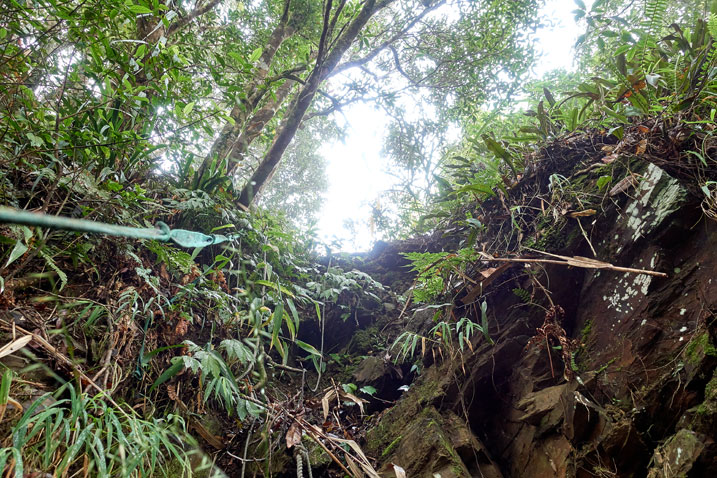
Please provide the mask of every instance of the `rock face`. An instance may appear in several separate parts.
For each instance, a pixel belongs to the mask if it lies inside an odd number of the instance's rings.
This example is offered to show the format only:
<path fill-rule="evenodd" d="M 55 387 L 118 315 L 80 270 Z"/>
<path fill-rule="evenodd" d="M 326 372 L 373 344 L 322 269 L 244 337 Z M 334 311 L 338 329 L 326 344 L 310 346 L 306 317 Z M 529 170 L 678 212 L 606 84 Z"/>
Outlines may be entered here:
<path fill-rule="evenodd" d="M 398 403 L 386 412 L 367 436 L 367 451 L 380 459 L 388 477 L 392 462 L 404 468 L 410 477 L 650 477 L 717 477 L 717 349 L 714 345 L 717 334 L 717 223 L 702 216 L 699 206 L 679 183 L 657 166 L 643 169 L 636 187 L 603 203 L 603 211 L 581 223 L 588 230 L 589 246 L 581 233 L 568 238 L 560 254 L 590 256 L 590 245 L 599 259 L 624 267 L 665 272 L 670 277 L 549 265 L 538 279 L 549 288 L 552 302 L 565 310 L 562 326 L 578 347 L 567 365 L 553 345 L 525 348 L 545 319 L 545 308 L 521 301 L 511 290 L 522 286 L 526 270 L 516 265 L 485 294 L 494 346 L 474 336 L 472 353 L 436 359 Z"/>

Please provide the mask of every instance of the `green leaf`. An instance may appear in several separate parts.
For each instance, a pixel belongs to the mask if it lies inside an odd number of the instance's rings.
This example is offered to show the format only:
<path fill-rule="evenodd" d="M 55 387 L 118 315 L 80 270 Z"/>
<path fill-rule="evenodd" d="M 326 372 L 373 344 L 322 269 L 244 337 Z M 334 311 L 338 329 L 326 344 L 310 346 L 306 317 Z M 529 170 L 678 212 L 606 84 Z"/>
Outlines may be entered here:
<path fill-rule="evenodd" d="M 373 396 L 377 391 L 373 386 L 367 385 L 362 387 L 359 390 L 364 393 L 368 395 Z"/>
<path fill-rule="evenodd" d="M 13 372 L 8 368 L 4 373 L 1 380 L 0 385 L 0 406 L 5 406 L 8 402 L 10 388 L 12 381 L 13 376 Z"/>
<path fill-rule="evenodd" d="M 21 241 L 17 240 L 14 247 L 10 254 L 8 261 L 5 267 L 9 266 L 12 263 L 24 254 L 30 248 Z"/>
<path fill-rule="evenodd" d="M 84 445 L 85 447 L 85 442 L 87 439 L 94 426 L 94 423 L 89 423 L 82 431 L 79 436 L 72 445 L 66 452 L 62 461 L 58 466 L 57 469 L 62 471 L 73 462 L 75 456 Z M 62 476 L 65 474 L 60 471 L 59 475 Z"/>
<path fill-rule="evenodd" d="M 249 59 L 249 62 L 252 63 L 256 62 L 261 56 L 262 52 L 263 51 L 261 47 L 259 47 L 253 51 Z"/>
<path fill-rule="evenodd" d="M 145 6 L 141 5 L 132 5 L 128 6 L 128 8 L 132 13 L 139 14 L 151 14 L 152 10 L 149 8 Z"/>
<path fill-rule="evenodd" d="M 501 159 L 509 166 L 515 177 L 519 176 L 518 175 L 518 171 L 513 163 L 513 159 L 510 153 L 499 143 L 489 136 L 484 134 L 482 137 L 486 145 L 490 151 L 494 153 L 497 157 Z"/>
<path fill-rule="evenodd" d="M 40 137 L 30 132 L 26 133 L 26 135 L 30 142 L 31 142 L 31 146 L 39 148 L 40 147 L 44 146 L 44 140 Z"/>
<path fill-rule="evenodd" d="M 612 176 L 608 175 L 604 175 L 600 177 L 599 177 L 596 184 L 599 190 L 603 190 L 612 180 Z"/>
<path fill-rule="evenodd" d="M 544 96 L 545 96 L 549 103 L 551 107 L 555 106 L 556 102 L 552 94 L 547 87 L 543 87 Z"/>
<path fill-rule="evenodd" d="M 264 280 L 255 280 L 254 282 L 255 284 L 268 287 L 278 292 L 285 294 L 293 299 L 295 297 L 293 293 L 284 287 L 272 282 Z"/>
<path fill-rule="evenodd" d="M 39 255 L 45 259 L 46 264 L 56 272 L 61 282 L 59 290 L 61 291 L 67 283 L 68 281 L 67 275 L 60 269 L 54 261 L 51 255 L 43 248 L 39 250 Z"/>
<path fill-rule="evenodd" d="M 319 321 L 320 324 L 322 320 L 322 316 L 320 308 L 319 302 L 314 301 L 315 309 L 318 321 Z"/>
<path fill-rule="evenodd" d="M 585 3 L 581 0 L 574 0 L 574 2 L 581 10 L 585 10 L 586 8 L 586 7 Z"/>
<path fill-rule="evenodd" d="M 287 298 L 286 301 L 289 309 L 294 320 L 295 328 L 295 332 L 298 334 L 300 323 L 300 321 L 298 313 L 294 303 L 290 298 Z"/>
<path fill-rule="evenodd" d="M 186 116 L 190 114 L 194 108 L 195 102 L 189 102 L 183 109 L 183 115 Z"/>
<path fill-rule="evenodd" d="M 21 478 L 25 477 L 24 472 L 23 457 L 20 449 L 16 448 L 12 448 L 12 451 L 15 462 L 15 478 Z"/>
<path fill-rule="evenodd" d="M 177 360 L 180 357 L 175 357 L 172 361 L 172 365 L 163 372 L 153 384 L 148 391 L 151 392 L 155 389 L 160 385 L 176 375 L 185 368 L 184 363 L 181 359 Z"/>
<path fill-rule="evenodd" d="M 302 341 L 297 339 L 295 342 L 297 346 L 298 346 L 305 351 L 312 355 L 317 357 L 321 357 L 321 353 L 314 347 L 313 346 Z"/>
<path fill-rule="evenodd" d="M 279 332 L 280 332 L 284 311 L 283 303 L 279 302 L 276 307 L 272 315 L 272 338 L 270 346 L 270 350 L 277 342 Z"/>

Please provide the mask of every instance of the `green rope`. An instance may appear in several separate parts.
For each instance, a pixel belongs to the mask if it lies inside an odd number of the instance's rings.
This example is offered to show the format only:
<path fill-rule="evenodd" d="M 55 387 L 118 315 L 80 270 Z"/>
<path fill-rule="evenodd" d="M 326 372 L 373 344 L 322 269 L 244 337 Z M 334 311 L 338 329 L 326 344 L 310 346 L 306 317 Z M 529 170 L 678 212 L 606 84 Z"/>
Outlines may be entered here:
<path fill-rule="evenodd" d="M 165 242 L 172 241 L 182 247 L 191 248 L 199 248 L 232 240 L 232 237 L 217 234 L 211 235 L 180 229 L 171 230 L 164 222 L 157 222 L 157 228 L 140 228 L 116 225 L 80 219 L 76 219 L 39 213 L 29 212 L 6 207 L 0 206 L 0 223 L 9 223 L 30 226 L 37 226 L 49 228 L 141 239 L 150 239 Z"/>

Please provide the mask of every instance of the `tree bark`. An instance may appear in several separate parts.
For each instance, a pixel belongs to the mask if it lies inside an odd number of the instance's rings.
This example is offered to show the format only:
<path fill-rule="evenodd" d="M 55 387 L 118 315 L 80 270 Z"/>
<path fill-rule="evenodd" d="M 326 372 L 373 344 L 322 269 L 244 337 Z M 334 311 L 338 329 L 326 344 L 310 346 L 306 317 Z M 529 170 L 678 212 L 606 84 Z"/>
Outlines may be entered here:
<path fill-rule="evenodd" d="M 329 76 L 370 18 L 383 8 L 396 0 L 366 0 L 362 9 L 359 13 L 342 32 L 336 41 L 332 49 L 317 57 L 317 64 L 291 106 L 279 133 L 265 156 L 243 189 L 237 202 L 244 206 L 250 206 L 255 198 L 274 174 L 284 152 L 290 143 L 311 104 L 320 84 Z M 322 51 L 322 44 L 318 51 Z"/>
<path fill-rule="evenodd" d="M 295 33 L 295 29 L 288 25 L 290 0 L 285 0 L 283 13 L 279 22 L 272 32 L 263 50 L 257 65 L 257 72 L 245 89 L 246 95 L 239 104 L 233 107 L 230 116 L 235 123 L 227 122 L 218 136 L 197 172 L 196 177 L 200 180 L 215 159 L 224 160 L 232 150 L 235 144 L 234 140 L 239 137 L 245 128 L 245 124 L 270 86 L 264 84 L 267 78 L 274 57 L 281 44 Z"/>
<path fill-rule="evenodd" d="M 228 174 L 232 174 L 240 164 L 252 142 L 259 136 L 266 125 L 276 114 L 279 109 L 291 92 L 295 85 L 294 80 L 286 80 L 275 92 L 275 99 L 269 102 L 262 107 L 248 120 L 245 128 L 234 143 L 232 148 L 228 156 L 229 161 Z"/>

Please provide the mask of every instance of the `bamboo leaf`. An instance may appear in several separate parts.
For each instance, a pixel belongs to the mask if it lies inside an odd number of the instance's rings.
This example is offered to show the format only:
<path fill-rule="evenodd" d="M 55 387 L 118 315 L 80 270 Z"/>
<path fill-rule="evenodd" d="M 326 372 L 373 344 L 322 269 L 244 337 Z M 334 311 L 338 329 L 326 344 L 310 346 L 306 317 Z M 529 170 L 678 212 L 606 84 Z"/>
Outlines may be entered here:
<path fill-rule="evenodd" d="M 295 342 L 299 347 L 310 354 L 314 356 L 320 357 L 321 353 L 314 347 L 313 346 L 302 341 L 297 339 Z"/>
<path fill-rule="evenodd" d="M 23 241 L 17 240 L 10 254 L 7 262 L 4 267 L 8 266 L 20 257 L 27 252 L 28 248 L 29 247 L 22 242 Z"/>
<path fill-rule="evenodd" d="M 179 360 L 175 357 L 171 366 L 166 369 L 157 379 L 150 388 L 149 391 L 151 392 L 159 386 L 168 380 L 176 375 L 185 368 L 184 363 L 181 359 Z"/>
<path fill-rule="evenodd" d="M 276 307 L 272 315 L 272 337 L 270 346 L 270 350 L 277 342 L 278 337 L 281 327 L 284 311 L 283 303 L 279 302 Z"/>

